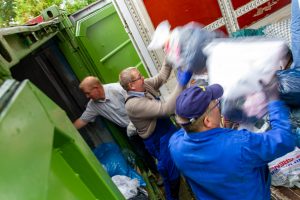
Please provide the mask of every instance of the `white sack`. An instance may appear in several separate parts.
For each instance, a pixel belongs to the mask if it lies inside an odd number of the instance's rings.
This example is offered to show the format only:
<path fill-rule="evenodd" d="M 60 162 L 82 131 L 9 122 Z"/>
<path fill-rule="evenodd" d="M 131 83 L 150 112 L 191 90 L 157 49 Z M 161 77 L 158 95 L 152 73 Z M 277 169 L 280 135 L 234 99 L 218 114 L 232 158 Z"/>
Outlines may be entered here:
<path fill-rule="evenodd" d="M 115 184 L 126 199 L 129 199 L 136 196 L 138 192 L 137 187 L 138 189 L 139 183 L 140 182 L 136 179 L 132 179 L 126 176 L 120 175 L 116 175 L 112 177 L 112 180 Z"/>
<path fill-rule="evenodd" d="M 278 70 L 287 63 L 285 57 L 288 51 L 288 48 L 284 41 L 276 40 L 267 40 L 263 38 L 255 37 L 250 38 L 236 39 L 216 39 L 204 48 L 204 52 L 207 56 L 207 63 L 209 78 L 209 84 L 217 83 L 223 86 L 224 90 L 224 95 L 222 96 L 226 99 L 235 99 L 242 96 L 256 92 L 261 91 L 261 87 L 258 80 L 262 80 L 268 84 L 277 69 Z"/>

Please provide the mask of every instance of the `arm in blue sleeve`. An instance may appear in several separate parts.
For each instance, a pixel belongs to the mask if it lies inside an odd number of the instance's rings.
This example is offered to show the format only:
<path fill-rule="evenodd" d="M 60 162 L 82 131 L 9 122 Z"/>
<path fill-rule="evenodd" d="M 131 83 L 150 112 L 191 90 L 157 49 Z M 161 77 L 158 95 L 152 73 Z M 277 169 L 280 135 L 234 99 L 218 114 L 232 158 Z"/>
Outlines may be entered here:
<path fill-rule="evenodd" d="M 282 156 L 291 151 L 295 149 L 295 143 L 296 139 L 294 134 L 291 131 L 291 127 L 289 119 L 289 110 L 282 101 L 273 101 L 268 104 L 271 127 L 271 130 L 263 133 L 252 133 L 248 132 L 249 136 L 249 140 L 243 148 L 242 146 L 242 155 L 245 160 L 249 163 L 251 163 L 255 166 L 260 166 L 266 164 L 271 161 L 277 158 Z"/>

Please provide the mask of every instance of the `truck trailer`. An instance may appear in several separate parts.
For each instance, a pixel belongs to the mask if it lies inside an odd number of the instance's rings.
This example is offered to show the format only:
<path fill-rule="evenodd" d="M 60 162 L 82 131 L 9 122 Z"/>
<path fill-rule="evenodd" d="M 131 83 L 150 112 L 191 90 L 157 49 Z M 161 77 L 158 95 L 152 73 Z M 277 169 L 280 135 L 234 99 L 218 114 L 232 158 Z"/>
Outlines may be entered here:
<path fill-rule="evenodd" d="M 88 101 L 78 87 L 81 80 L 89 74 L 98 77 L 102 83 L 112 83 L 118 81 L 118 76 L 121 70 L 130 66 L 136 66 L 145 77 L 155 76 L 162 65 L 164 55 L 162 51 L 147 51 L 147 46 L 150 42 L 154 29 L 161 21 L 168 19 L 172 27 L 183 25 L 190 21 L 197 21 L 203 24 L 209 30 L 219 29 L 228 35 L 243 28 L 256 28 L 283 18 L 288 18 L 290 6 L 290 0 L 274 1 L 261 0 L 245 1 L 224 0 L 216 1 L 177 1 L 165 0 L 161 1 L 115 0 L 100 0 L 73 14 L 69 14 L 54 5 L 42 11 L 41 15 L 32 20 L 25 25 L 0 29 L 0 132 L 1 138 L 0 153 L 2 160 L 0 167 L 1 178 L 0 199 L 88 199 L 111 200 L 124 198 L 100 163 L 93 154 L 92 150 L 102 143 L 113 141 L 123 149 L 132 149 L 126 138 L 110 121 L 100 117 L 95 122 L 77 131 L 72 123 L 83 112 Z M 149 199 L 164 199 L 161 191 L 149 177 L 142 164 L 137 163 L 139 171 L 147 183 L 147 188 Z M 300 192 L 296 189 L 291 190 L 286 188 L 272 188 L 272 199 L 299 199 Z M 167 96 L 173 88 L 174 77 L 160 91 L 163 98 Z M 192 195 L 182 194 L 182 199 L 193 199 Z M 190 190 L 185 187 L 186 193 Z"/>

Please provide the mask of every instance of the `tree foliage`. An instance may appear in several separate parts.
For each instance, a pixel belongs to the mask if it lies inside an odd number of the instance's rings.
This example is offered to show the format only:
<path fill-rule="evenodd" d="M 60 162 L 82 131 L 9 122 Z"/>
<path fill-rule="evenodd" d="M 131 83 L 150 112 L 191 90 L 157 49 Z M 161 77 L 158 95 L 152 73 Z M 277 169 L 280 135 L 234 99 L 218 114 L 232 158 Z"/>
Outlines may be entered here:
<path fill-rule="evenodd" d="M 3 1 L 0 5 L 0 27 L 5 27 L 9 25 L 9 22 L 13 21 L 14 17 L 15 19 L 16 13 L 14 12 L 14 8 L 15 4 L 14 0 L 1 0 Z"/>
<path fill-rule="evenodd" d="M 17 25 L 19 24 L 23 24 L 36 16 L 40 15 L 41 11 L 52 5 L 56 5 L 70 13 L 76 12 L 77 10 L 81 9 L 97 0 L 0 0 L 5 2 L 1 4 L 0 19 L 0 26 L 3 27 L 8 26 L 13 23 Z"/>

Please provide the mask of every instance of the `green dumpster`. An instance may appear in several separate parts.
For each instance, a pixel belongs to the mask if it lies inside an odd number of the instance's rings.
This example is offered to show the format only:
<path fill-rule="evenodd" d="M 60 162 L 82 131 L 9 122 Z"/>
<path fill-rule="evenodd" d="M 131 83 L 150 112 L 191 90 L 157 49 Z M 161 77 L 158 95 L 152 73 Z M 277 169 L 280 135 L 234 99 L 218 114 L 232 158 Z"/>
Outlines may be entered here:
<path fill-rule="evenodd" d="M 61 200 L 66 200 L 77 199 L 88 200 L 93 199 L 104 200 L 125 199 L 113 183 L 108 175 L 67 117 L 64 111 L 61 109 L 38 89 L 28 81 L 24 81 L 20 84 L 12 80 L 8 80 L 0 86 L 0 155 L 1 159 L 0 172 L 0 199 L 11 200 L 42 200 L 46 199 Z"/>

